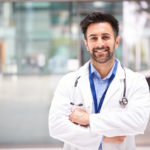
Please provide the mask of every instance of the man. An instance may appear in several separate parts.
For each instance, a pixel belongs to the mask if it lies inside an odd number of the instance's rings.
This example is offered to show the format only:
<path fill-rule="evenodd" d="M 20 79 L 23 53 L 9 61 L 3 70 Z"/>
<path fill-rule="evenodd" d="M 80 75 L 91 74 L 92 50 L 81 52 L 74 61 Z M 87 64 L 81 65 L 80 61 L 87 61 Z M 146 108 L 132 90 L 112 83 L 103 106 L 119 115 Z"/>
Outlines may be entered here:
<path fill-rule="evenodd" d="M 115 57 L 114 52 L 120 41 L 120 37 L 118 36 L 119 28 L 118 22 L 112 15 L 98 12 L 93 12 L 86 17 L 80 24 L 83 32 L 85 45 L 90 54 L 90 61 L 76 71 L 65 75 L 61 80 L 55 92 L 50 111 L 49 118 L 49 127 L 51 136 L 64 142 L 64 150 L 96 150 L 100 149 L 107 150 L 136 150 L 134 136 L 138 134 L 143 134 L 148 121 L 150 109 L 150 100 L 149 89 L 147 84 L 145 78 L 141 75 L 121 66 L 119 61 Z"/>

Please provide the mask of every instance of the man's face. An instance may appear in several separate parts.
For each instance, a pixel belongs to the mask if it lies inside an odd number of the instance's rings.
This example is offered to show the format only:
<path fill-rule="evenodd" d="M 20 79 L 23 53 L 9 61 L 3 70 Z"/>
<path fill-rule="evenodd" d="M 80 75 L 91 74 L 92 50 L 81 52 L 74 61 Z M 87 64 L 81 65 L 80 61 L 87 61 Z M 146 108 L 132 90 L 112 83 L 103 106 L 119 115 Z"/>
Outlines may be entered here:
<path fill-rule="evenodd" d="M 91 61 L 97 62 L 100 63 L 105 63 L 114 58 L 114 52 L 116 48 L 117 48 L 120 41 L 120 37 L 119 36 L 115 38 L 114 32 L 111 25 L 110 24 L 106 22 L 101 22 L 103 23 L 94 23 L 89 25 L 87 29 L 86 36 L 88 38 L 84 41 L 87 49 L 90 53 L 91 57 Z"/>

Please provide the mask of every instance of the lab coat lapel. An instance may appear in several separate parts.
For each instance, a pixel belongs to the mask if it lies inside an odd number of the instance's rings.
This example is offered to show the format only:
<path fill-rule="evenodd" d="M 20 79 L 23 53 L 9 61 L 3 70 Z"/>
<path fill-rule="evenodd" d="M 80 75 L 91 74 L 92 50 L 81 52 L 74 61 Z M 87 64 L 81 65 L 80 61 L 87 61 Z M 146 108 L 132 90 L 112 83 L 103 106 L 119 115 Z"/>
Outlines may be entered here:
<path fill-rule="evenodd" d="M 120 64 L 119 62 L 118 65 L 118 66 L 115 78 L 114 79 L 110 85 L 108 89 L 105 97 L 104 102 L 102 107 L 105 107 L 103 106 L 107 105 L 108 101 L 110 101 L 113 96 L 116 92 L 118 92 L 121 87 L 121 79 L 122 81 L 125 77 L 123 69 Z"/>
<path fill-rule="evenodd" d="M 87 62 L 80 71 L 81 78 L 79 84 L 79 88 L 83 97 L 84 104 L 87 109 L 88 107 L 88 109 L 91 113 L 92 109 L 92 105 L 93 101 L 90 87 L 89 78 L 89 74 L 88 76 L 89 72 L 89 62 Z"/>

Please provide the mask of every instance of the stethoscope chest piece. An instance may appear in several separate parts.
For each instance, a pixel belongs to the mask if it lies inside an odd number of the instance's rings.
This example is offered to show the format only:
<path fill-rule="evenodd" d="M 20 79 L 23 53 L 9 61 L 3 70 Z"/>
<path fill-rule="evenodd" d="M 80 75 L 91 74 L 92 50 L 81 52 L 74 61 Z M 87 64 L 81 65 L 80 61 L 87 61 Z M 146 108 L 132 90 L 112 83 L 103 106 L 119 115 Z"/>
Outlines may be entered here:
<path fill-rule="evenodd" d="M 120 105 L 125 106 L 128 104 L 128 101 L 126 97 L 124 97 L 119 101 Z"/>

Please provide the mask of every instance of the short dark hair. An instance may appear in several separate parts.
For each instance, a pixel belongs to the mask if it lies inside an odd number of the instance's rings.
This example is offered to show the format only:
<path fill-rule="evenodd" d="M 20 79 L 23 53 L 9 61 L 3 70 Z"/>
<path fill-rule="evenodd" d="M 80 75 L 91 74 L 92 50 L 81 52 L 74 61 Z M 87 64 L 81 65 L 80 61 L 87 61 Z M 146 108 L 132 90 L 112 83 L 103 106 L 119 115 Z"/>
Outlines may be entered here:
<path fill-rule="evenodd" d="M 117 37 L 119 32 L 119 24 L 117 19 L 111 15 L 106 13 L 98 12 L 94 12 L 88 15 L 81 21 L 80 26 L 82 31 L 84 35 L 85 40 L 86 39 L 86 35 L 87 29 L 89 25 L 95 23 L 106 22 L 110 23 L 111 27 L 112 26 L 114 33 L 115 37 Z"/>

